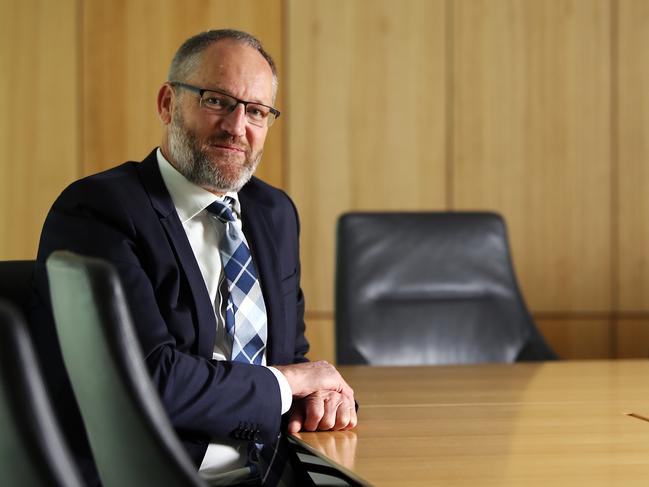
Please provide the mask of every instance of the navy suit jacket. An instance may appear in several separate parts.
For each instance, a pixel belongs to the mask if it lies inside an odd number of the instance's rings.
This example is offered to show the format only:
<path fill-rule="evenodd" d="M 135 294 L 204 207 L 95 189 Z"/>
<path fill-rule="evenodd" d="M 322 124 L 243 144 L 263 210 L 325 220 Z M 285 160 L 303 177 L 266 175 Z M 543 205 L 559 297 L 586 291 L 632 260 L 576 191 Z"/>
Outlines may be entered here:
<path fill-rule="evenodd" d="M 151 376 L 174 426 L 197 466 L 201 461 L 210 438 L 240 438 L 243 428 L 257 430 L 255 442 L 273 441 L 280 431 L 281 399 L 276 377 L 265 367 L 212 360 L 216 324 L 213 307 L 189 242 L 159 171 L 155 150 L 142 163 L 127 162 L 115 168 L 77 181 L 64 190 L 49 212 L 42 232 L 38 255 L 34 297 L 31 308 L 31 318 L 37 349 L 42 359 L 48 382 L 73 448 L 82 458 L 82 468 L 87 471 L 83 458 L 89 451 L 62 361 L 53 323 L 45 265 L 46 258 L 55 250 L 64 249 L 109 260 L 116 266 L 129 301 L 133 320 Z M 284 192 L 253 178 L 239 193 L 244 231 L 257 267 L 268 316 L 267 360 L 269 365 L 303 362 L 308 348 L 304 333 L 304 303 L 300 285 L 299 226 L 296 208 Z"/>

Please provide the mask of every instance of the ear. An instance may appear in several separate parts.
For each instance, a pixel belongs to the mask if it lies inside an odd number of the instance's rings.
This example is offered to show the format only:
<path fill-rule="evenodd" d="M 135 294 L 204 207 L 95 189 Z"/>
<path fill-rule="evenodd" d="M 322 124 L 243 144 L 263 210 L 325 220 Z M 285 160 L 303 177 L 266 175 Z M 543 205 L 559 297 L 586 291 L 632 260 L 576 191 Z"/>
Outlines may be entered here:
<path fill-rule="evenodd" d="M 172 118 L 172 113 L 173 107 L 175 100 L 175 95 L 174 91 L 171 86 L 167 82 L 161 86 L 158 94 L 157 101 L 157 107 L 159 116 L 163 123 L 166 125 L 170 123 Z"/>

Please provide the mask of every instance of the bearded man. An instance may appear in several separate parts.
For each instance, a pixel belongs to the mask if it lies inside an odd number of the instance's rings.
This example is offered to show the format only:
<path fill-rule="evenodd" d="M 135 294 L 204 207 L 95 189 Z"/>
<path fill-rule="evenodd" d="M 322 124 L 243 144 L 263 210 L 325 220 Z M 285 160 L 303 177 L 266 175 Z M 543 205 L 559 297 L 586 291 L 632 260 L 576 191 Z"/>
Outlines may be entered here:
<path fill-rule="evenodd" d="M 280 113 L 273 105 L 278 85 L 275 64 L 256 38 L 240 31 L 216 30 L 195 35 L 180 47 L 171 64 L 168 80 L 160 89 L 157 100 L 158 114 L 164 126 L 162 144 L 141 162 L 130 162 L 73 183 L 58 197 L 46 219 L 39 248 L 32 313 L 37 345 L 63 426 L 90 486 L 98 482 L 80 419 L 62 363 L 50 308 L 45 262 L 51 252 L 61 249 L 109 260 L 119 272 L 149 372 L 172 423 L 197 468 L 208 479 L 250 468 L 250 441 L 259 444 L 276 442 L 283 422 L 288 431 L 346 429 L 356 426 L 353 392 L 331 364 L 306 360 L 308 345 L 304 335 L 304 299 L 301 291 L 297 212 L 289 196 L 252 176 L 260 161 L 267 132 Z M 242 441 L 241 425 L 255 436 Z M 245 481 L 255 483 L 253 468 Z"/>

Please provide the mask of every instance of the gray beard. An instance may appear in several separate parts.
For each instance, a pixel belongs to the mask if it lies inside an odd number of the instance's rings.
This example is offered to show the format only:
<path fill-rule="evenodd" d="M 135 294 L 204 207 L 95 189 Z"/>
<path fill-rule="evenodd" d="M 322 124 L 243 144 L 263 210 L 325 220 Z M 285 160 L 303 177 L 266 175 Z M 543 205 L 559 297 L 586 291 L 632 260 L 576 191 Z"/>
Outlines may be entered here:
<path fill-rule="evenodd" d="M 169 146 L 170 156 L 177 170 L 189 181 L 207 190 L 220 193 L 237 192 L 250 180 L 258 165 L 262 155 L 262 150 L 252 159 L 247 161 L 235 176 L 229 176 L 219 169 L 219 165 L 211 162 L 206 152 L 201 149 L 194 135 L 185 128 L 184 120 L 180 112 L 176 111 L 169 126 Z"/>

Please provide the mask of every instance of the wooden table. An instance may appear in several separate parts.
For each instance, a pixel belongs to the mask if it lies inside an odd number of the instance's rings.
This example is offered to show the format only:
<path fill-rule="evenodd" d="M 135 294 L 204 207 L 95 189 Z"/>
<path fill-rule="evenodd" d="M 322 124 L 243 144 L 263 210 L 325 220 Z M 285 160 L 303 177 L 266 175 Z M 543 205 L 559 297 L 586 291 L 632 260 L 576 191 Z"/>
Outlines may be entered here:
<path fill-rule="evenodd" d="M 629 416 L 631 412 L 649 418 L 649 361 L 622 361 L 573 361 L 531 364 L 437 367 L 341 367 L 342 373 L 354 389 L 360 405 L 358 426 L 354 431 L 306 433 L 295 435 L 299 442 L 367 485 L 382 486 L 551 486 L 649 486 L 649 421 Z"/>

